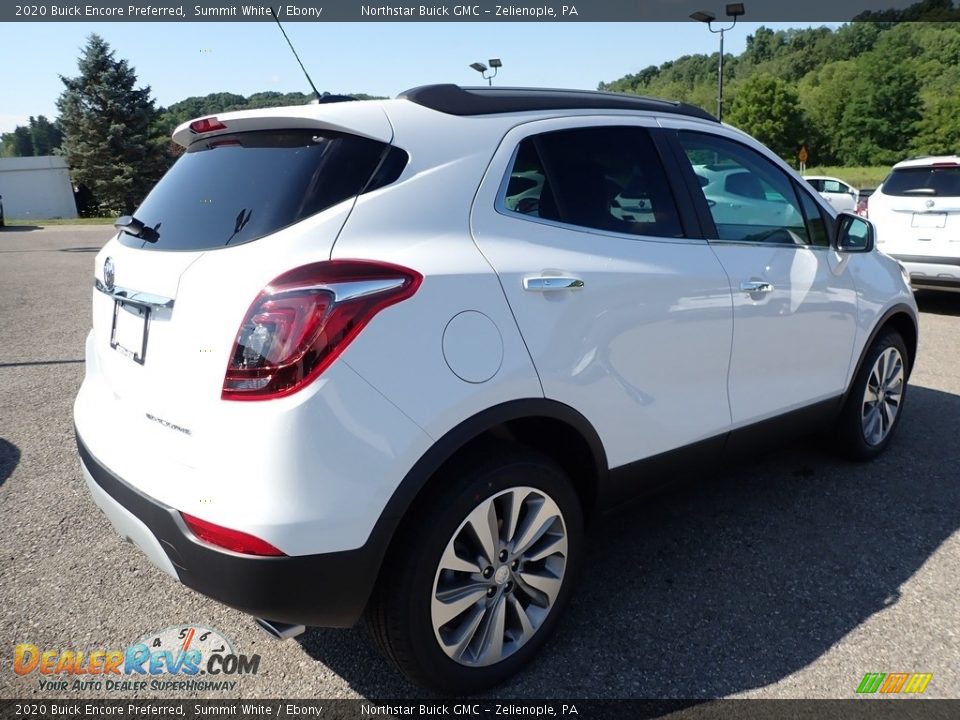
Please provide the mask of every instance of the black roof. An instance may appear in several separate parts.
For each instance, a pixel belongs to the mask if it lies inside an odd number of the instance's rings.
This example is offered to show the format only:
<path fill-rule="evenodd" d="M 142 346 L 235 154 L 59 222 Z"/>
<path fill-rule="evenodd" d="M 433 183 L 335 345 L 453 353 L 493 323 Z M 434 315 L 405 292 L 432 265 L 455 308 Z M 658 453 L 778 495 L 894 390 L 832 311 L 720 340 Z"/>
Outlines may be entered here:
<path fill-rule="evenodd" d="M 623 94 L 581 90 L 494 87 L 462 87 L 452 84 L 436 84 L 417 87 L 405 91 L 397 96 L 440 112 L 461 116 L 470 116 L 529 111 L 587 109 L 615 109 L 669 113 L 716 121 L 713 115 L 697 107 L 684 103 L 654 98 Z"/>

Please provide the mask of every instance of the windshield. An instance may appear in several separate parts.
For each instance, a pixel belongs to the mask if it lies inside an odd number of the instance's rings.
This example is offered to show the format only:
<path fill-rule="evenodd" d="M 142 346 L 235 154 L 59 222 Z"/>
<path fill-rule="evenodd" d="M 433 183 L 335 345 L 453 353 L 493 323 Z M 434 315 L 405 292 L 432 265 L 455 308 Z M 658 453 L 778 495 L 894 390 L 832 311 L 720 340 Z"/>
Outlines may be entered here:
<path fill-rule="evenodd" d="M 935 166 L 903 168 L 894 170 L 883 183 L 883 193 L 888 195 L 901 196 L 949 196 L 960 197 L 960 166 L 950 165 L 948 166 Z"/>
<path fill-rule="evenodd" d="M 134 216 L 146 226 L 156 230 L 157 240 L 153 244 L 122 232 L 120 240 L 124 245 L 161 250 L 201 250 L 237 245 L 258 239 L 357 195 L 367 186 L 389 146 L 377 141 L 342 133 L 295 130 L 291 131 L 260 131 L 222 135 L 194 142 L 147 196 Z"/>

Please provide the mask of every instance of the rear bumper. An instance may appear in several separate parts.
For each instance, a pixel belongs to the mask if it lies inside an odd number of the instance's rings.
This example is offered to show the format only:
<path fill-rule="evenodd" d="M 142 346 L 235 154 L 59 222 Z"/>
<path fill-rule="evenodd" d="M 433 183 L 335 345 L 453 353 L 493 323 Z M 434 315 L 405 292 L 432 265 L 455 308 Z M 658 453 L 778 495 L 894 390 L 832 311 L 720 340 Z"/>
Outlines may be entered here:
<path fill-rule="evenodd" d="M 221 550 L 200 541 L 187 529 L 178 511 L 147 496 L 124 481 L 96 459 L 77 433 L 77 443 L 85 478 L 96 501 L 119 533 L 139 546 L 153 563 L 191 588 L 220 602 L 252 615 L 288 623 L 328 627 L 350 627 L 360 618 L 373 587 L 386 544 L 375 533 L 365 545 L 354 550 L 290 557 L 254 557 Z"/>
<path fill-rule="evenodd" d="M 903 264 L 910 275 L 912 285 L 916 287 L 947 288 L 960 288 L 960 257 L 945 257 L 893 254 L 892 256 Z"/>

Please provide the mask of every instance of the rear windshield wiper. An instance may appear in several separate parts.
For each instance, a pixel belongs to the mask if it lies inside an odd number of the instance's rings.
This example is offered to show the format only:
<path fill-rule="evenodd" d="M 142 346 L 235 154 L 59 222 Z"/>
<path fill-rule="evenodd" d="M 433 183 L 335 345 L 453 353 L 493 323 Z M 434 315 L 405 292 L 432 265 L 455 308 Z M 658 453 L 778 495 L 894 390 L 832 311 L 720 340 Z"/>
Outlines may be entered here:
<path fill-rule="evenodd" d="M 160 226 L 160 222 L 152 228 L 146 225 L 141 221 L 130 215 L 118 217 L 113 226 L 122 232 L 141 239 L 147 242 L 155 243 L 159 238 L 159 234 L 157 230 Z"/>
<path fill-rule="evenodd" d="M 244 207 L 236 217 L 235 222 L 234 231 L 224 244 L 227 245 L 235 238 L 238 233 L 240 233 L 249 221 L 252 215 L 252 209 L 248 210 Z"/>

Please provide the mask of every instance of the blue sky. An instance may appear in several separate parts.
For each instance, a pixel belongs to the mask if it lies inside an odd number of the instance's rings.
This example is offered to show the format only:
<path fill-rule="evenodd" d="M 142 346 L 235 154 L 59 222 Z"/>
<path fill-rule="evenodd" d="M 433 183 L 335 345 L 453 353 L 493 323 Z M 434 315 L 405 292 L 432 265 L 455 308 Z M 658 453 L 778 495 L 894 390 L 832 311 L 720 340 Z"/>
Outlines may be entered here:
<path fill-rule="evenodd" d="M 477 84 L 481 77 L 467 65 L 499 56 L 505 64 L 494 83 L 506 85 L 567 87 L 595 89 L 597 84 L 685 54 L 716 51 L 719 41 L 701 23 L 288 23 L 285 28 L 320 91 L 394 95 L 408 87 L 435 82 Z M 0 67 L 4 68 L 0 106 L 0 132 L 8 132 L 32 115 L 56 116 L 55 100 L 63 89 L 57 75 L 77 75 L 76 59 L 87 35 L 95 31 L 136 68 L 140 84 L 149 84 L 159 105 L 168 105 L 190 96 L 225 91 L 247 95 L 260 91 L 308 91 L 308 86 L 276 26 L 271 22 L 187 23 L 6 23 L 0 34 Z M 727 34 L 725 51 L 738 54 L 745 48 L 746 38 L 761 24 L 743 23 Z M 763 23 L 770 28 L 805 27 L 822 23 Z"/>

